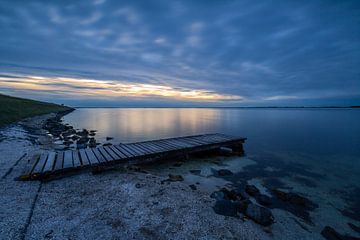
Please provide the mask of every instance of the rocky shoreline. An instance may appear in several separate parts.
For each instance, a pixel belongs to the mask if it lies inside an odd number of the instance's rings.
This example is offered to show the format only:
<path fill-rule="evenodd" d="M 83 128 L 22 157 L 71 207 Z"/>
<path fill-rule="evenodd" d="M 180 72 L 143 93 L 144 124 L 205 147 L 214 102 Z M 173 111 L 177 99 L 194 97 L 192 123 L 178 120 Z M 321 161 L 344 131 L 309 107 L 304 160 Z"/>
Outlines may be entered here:
<path fill-rule="evenodd" d="M 3 162 L 4 178 L 0 181 L 3 190 L 0 205 L 0 236 L 8 236 L 12 239 L 70 238 L 75 239 L 93 239 L 101 236 L 105 239 L 113 238 L 130 239 L 196 239 L 200 238 L 213 239 L 314 239 L 314 233 L 299 224 L 292 224 L 288 217 L 279 214 L 279 209 L 308 212 L 316 209 L 317 205 L 300 194 L 275 188 L 270 191 L 270 196 L 253 184 L 222 186 L 214 192 L 203 191 L 199 182 L 185 183 L 185 176 L 170 173 L 167 178 L 152 173 L 141 166 L 121 167 L 104 172 L 88 172 L 49 182 L 20 182 L 12 180 L 33 160 L 31 156 L 43 149 L 67 149 L 97 146 L 99 143 L 91 144 L 96 134 L 95 130 L 79 130 L 63 123 L 61 119 L 66 113 L 41 116 L 23 121 L 19 125 L 26 130 L 24 132 L 15 125 L 4 131 L 9 131 L 0 143 L 0 152 L 4 153 L 9 145 L 20 147 L 27 144 L 26 157 L 20 158 L 21 154 L 12 155 L 10 151 L 7 157 L 0 157 L 0 163 Z M 330 226 L 326 226 L 316 234 L 318 239 L 359 239 L 338 232 Z M 219 178 L 230 179 L 237 175 L 228 169 L 218 169 L 213 174 Z M 5 208 L 13 210 L 21 206 L 28 215 L 21 213 L 6 213 Z M 20 131 L 14 140 L 6 136 L 15 135 L 10 131 Z M 201 170 L 190 170 L 191 174 L 200 176 Z M 173 163 L 173 167 L 182 167 L 183 161 Z M 308 214 L 299 215 L 306 223 Z M 28 201 L 20 201 L 15 199 L 33 199 L 32 203 Z M 221 152 L 226 156 L 232 155 L 228 152 Z M 13 162 L 13 165 L 5 165 L 6 162 Z M 24 223 L 22 219 L 30 219 Z M 13 223 L 22 227 L 14 227 Z M 20 193 L 17 189 L 24 189 Z M 61 140 L 61 145 L 57 144 Z"/>

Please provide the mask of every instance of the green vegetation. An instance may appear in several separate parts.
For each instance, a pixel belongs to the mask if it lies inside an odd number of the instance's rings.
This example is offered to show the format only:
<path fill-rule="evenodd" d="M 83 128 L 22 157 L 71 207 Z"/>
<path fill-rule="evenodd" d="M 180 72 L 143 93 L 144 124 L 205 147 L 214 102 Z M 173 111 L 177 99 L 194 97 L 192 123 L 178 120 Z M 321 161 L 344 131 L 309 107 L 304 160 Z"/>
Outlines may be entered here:
<path fill-rule="evenodd" d="M 59 112 L 69 110 L 72 108 L 55 104 L 43 102 L 27 99 L 18 98 L 4 95 L 0 94 L 0 127 L 1 127 L 7 124 L 15 122 L 28 117 L 33 117 L 33 116 L 45 114 L 53 112 Z"/>

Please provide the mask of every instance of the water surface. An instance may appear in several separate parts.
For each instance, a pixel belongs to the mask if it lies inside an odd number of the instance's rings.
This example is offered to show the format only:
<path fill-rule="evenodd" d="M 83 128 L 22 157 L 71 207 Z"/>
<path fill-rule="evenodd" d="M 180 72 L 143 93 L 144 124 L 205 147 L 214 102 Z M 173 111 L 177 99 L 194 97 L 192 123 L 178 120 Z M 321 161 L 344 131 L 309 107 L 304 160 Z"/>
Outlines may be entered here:
<path fill-rule="evenodd" d="M 166 108 L 135 108 L 131 109 L 121 108 L 80 108 L 64 117 L 64 121 L 79 129 L 94 129 L 98 131 L 96 137 L 97 141 L 104 143 L 107 137 L 113 137 L 112 143 L 139 141 L 188 135 L 219 132 L 248 138 L 245 144 L 246 158 L 225 158 L 221 164 L 215 164 L 211 161 L 195 161 L 185 164 L 180 168 L 173 168 L 170 163 L 160 168 L 159 173 L 165 175 L 172 171 L 186 175 L 185 180 L 190 183 L 198 182 L 202 185 L 214 188 L 227 183 L 237 184 L 235 180 L 212 178 L 212 170 L 224 167 L 240 173 L 238 182 L 243 181 L 257 183 L 269 188 L 276 187 L 288 189 L 304 194 L 320 205 L 317 210 L 310 213 L 313 223 L 308 228 L 315 228 L 318 233 L 325 224 L 337 227 L 340 232 L 345 232 L 354 235 L 359 234 L 350 229 L 347 223 L 352 223 L 359 226 L 360 194 L 360 110 L 354 109 L 260 109 Z M 203 178 L 189 173 L 190 169 L 201 169 Z"/>

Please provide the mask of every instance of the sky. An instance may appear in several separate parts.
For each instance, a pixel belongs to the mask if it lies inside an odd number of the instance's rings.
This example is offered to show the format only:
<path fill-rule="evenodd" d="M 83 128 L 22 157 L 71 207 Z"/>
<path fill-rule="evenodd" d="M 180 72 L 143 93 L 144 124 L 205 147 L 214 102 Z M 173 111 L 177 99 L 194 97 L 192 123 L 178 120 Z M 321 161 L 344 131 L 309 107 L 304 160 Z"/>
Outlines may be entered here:
<path fill-rule="evenodd" d="M 305 1 L 235 1 L 230 0 L 178 1 L 157 0 L 119 1 L 102 0 L 70 1 L 35 1 L 1 0 L 0 8 L 0 93 L 75 106 L 112 107 L 208 107 L 267 106 L 337 106 L 360 105 L 360 1 L 313 0 Z"/>

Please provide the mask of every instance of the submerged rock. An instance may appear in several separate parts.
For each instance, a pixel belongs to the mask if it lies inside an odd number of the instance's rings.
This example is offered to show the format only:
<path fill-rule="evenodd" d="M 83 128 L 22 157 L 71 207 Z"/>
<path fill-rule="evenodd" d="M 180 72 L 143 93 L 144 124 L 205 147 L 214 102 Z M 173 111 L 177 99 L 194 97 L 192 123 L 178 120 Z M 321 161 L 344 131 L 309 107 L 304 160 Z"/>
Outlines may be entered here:
<path fill-rule="evenodd" d="M 271 205 L 271 198 L 263 194 L 259 194 L 256 198 L 257 202 L 262 205 L 264 206 L 268 206 Z"/>
<path fill-rule="evenodd" d="M 329 226 L 325 226 L 323 230 L 322 229 L 321 234 L 325 239 L 330 240 L 360 240 L 360 238 L 347 235 L 343 235 L 337 232 L 336 230 Z"/>
<path fill-rule="evenodd" d="M 246 217 L 247 216 L 255 222 L 264 226 L 268 226 L 272 224 L 274 220 L 274 218 L 271 211 L 268 209 L 257 205 L 252 203 L 250 203 L 247 208 L 245 212 Z"/>
<path fill-rule="evenodd" d="M 168 177 L 169 175 L 169 179 L 167 180 L 172 181 L 183 181 L 184 180 L 182 176 L 181 175 L 177 175 L 169 174 Z"/>
<path fill-rule="evenodd" d="M 233 174 L 230 170 L 226 169 L 219 169 L 221 170 L 217 170 L 219 171 L 217 172 L 219 176 L 223 176 L 232 175 Z"/>
<path fill-rule="evenodd" d="M 190 170 L 189 172 L 196 175 L 200 175 L 201 174 L 201 170 Z"/>
<path fill-rule="evenodd" d="M 193 190 L 197 190 L 197 189 L 196 185 L 192 184 L 188 186 Z"/>
<path fill-rule="evenodd" d="M 221 215 L 228 216 L 236 217 L 238 216 L 237 211 L 238 213 L 238 207 L 232 201 L 228 200 L 218 200 L 213 208 L 214 212 Z"/>
<path fill-rule="evenodd" d="M 296 193 L 289 192 L 285 192 L 277 189 L 273 190 L 273 191 L 278 199 L 279 199 L 286 202 L 303 207 L 314 207 L 317 205 L 313 203 L 308 199 Z"/>
<path fill-rule="evenodd" d="M 245 190 L 250 196 L 254 196 L 260 193 L 259 189 L 255 186 L 253 185 L 247 185 L 245 186 Z"/>
<path fill-rule="evenodd" d="M 113 144 L 111 143 L 104 143 L 103 146 L 111 146 Z"/>
<path fill-rule="evenodd" d="M 106 137 L 107 142 L 108 141 L 113 139 L 113 137 Z"/>
<path fill-rule="evenodd" d="M 239 200 L 243 200 L 245 199 L 243 195 L 239 192 L 235 190 L 228 190 L 227 188 L 223 188 L 218 191 L 213 192 L 210 196 L 212 198 L 218 199 L 218 200 L 222 199 L 227 200 L 231 200 L 235 201 Z"/>

